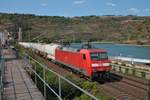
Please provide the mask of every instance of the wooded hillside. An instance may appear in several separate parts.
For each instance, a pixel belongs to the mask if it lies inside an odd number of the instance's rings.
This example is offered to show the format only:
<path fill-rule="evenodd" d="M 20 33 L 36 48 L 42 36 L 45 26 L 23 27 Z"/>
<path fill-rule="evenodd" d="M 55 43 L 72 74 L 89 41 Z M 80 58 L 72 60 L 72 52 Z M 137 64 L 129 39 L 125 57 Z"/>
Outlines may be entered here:
<path fill-rule="evenodd" d="M 17 38 L 16 33 L 17 31 L 18 33 L 18 28 L 21 27 L 22 28 L 23 38 L 24 41 L 28 41 L 38 35 L 42 33 L 46 33 L 47 34 L 42 36 L 37 40 L 46 42 L 57 41 L 74 41 L 78 42 L 83 41 L 102 41 L 111 42 L 124 43 L 145 44 L 150 44 L 150 16 L 146 17 L 132 16 L 114 16 L 110 15 L 106 16 L 88 16 L 74 17 L 68 18 L 70 17 L 50 16 L 39 16 L 28 14 L 12 14 L 0 13 L 0 31 L 8 30 L 13 36 Z"/>

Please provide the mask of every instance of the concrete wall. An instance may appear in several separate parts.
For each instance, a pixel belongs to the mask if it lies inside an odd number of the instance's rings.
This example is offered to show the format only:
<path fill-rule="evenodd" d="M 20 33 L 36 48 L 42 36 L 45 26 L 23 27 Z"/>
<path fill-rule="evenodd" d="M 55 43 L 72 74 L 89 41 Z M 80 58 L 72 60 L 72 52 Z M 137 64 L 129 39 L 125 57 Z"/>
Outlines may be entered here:
<path fill-rule="evenodd" d="M 123 65 L 117 64 L 112 64 L 112 69 L 115 71 L 126 74 L 133 75 L 137 77 L 145 78 L 146 79 L 150 79 L 150 72 L 148 71 L 146 71 L 141 69 L 141 70 L 136 68 Z"/>

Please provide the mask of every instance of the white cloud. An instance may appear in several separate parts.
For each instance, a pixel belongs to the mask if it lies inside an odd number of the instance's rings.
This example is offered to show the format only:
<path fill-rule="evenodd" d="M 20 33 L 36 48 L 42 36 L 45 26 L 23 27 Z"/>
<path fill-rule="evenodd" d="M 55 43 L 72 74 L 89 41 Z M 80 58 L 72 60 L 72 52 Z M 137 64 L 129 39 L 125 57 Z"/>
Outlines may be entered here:
<path fill-rule="evenodd" d="M 128 9 L 127 10 L 128 14 L 133 15 L 135 15 L 141 11 L 137 8 L 130 8 Z"/>
<path fill-rule="evenodd" d="M 85 0 L 77 0 L 72 3 L 76 4 L 81 4 L 85 3 Z"/>
<path fill-rule="evenodd" d="M 47 4 L 46 3 L 42 3 L 41 6 L 47 6 Z"/>
<path fill-rule="evenodd" d="M 106 5 L 108 6 L 112 6 L 112 7 L 116 6 L 116 4 L 109 2 L 107 2 Z"/>
<path fill-rule="evenodd" d="M 149 12 L 150 10 L 150 9 L 147 8 L 142 11 L 146 12 Z"/>

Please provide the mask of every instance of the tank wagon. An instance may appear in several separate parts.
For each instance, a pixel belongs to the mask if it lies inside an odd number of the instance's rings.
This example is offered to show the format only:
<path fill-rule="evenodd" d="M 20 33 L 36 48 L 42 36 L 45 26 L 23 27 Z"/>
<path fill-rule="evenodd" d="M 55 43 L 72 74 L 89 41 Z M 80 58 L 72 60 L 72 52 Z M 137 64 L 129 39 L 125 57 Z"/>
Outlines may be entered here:
<path fill-rule="evenodd" d="M 47 59 L 55 61 L 55 58 L 56 54 L 55 56 L 56 52 L 55 54 L 56 48 L 60 47 L 60 45 L 59 44 L 51 43 L 52 44 L 47 44 L 43 45 L 43 49 L 44 47 L 43 52 L 47 53 L 46 54 Z"/>
<path fill-rule="evenodd" d="M 19 45 L 25 46 L 31 48 L 40 52 L 42 52 L 43 55 L 46 56 L 47 59 L 50 59 L 56 62 L 64 65 L 81 74 L 82 75 L 87 76 L 89 78 L 100 77 L 109 76 L 109 72 L 111 69 L 110 60 L 108 58 L 107 51 L 102 49 L 84 48 L 77 49 L 69 47 L 65 47 L 58 44 L 53 44 L 55 43 L 49 44 L 38 44 L 34 43 L 32 46 L 30 43 L 22 43 Z M 26 45 L 30 45 L 31 46 L 26 46 Z"/>

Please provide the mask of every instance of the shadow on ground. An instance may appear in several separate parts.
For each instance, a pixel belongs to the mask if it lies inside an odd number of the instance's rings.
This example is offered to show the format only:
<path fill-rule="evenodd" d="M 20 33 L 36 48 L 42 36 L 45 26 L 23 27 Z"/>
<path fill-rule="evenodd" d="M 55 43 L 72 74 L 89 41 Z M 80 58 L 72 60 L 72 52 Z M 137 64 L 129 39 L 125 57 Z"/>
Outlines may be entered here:
<path fill-rule="evenodd" d="M 123 77 L 114 73 L 112 73 L 110 72 L 109 78 L 106 77 L 94 80 L 101 84 L 113 82 L 118 82 L 122 80 L 123 78 Z"/>

